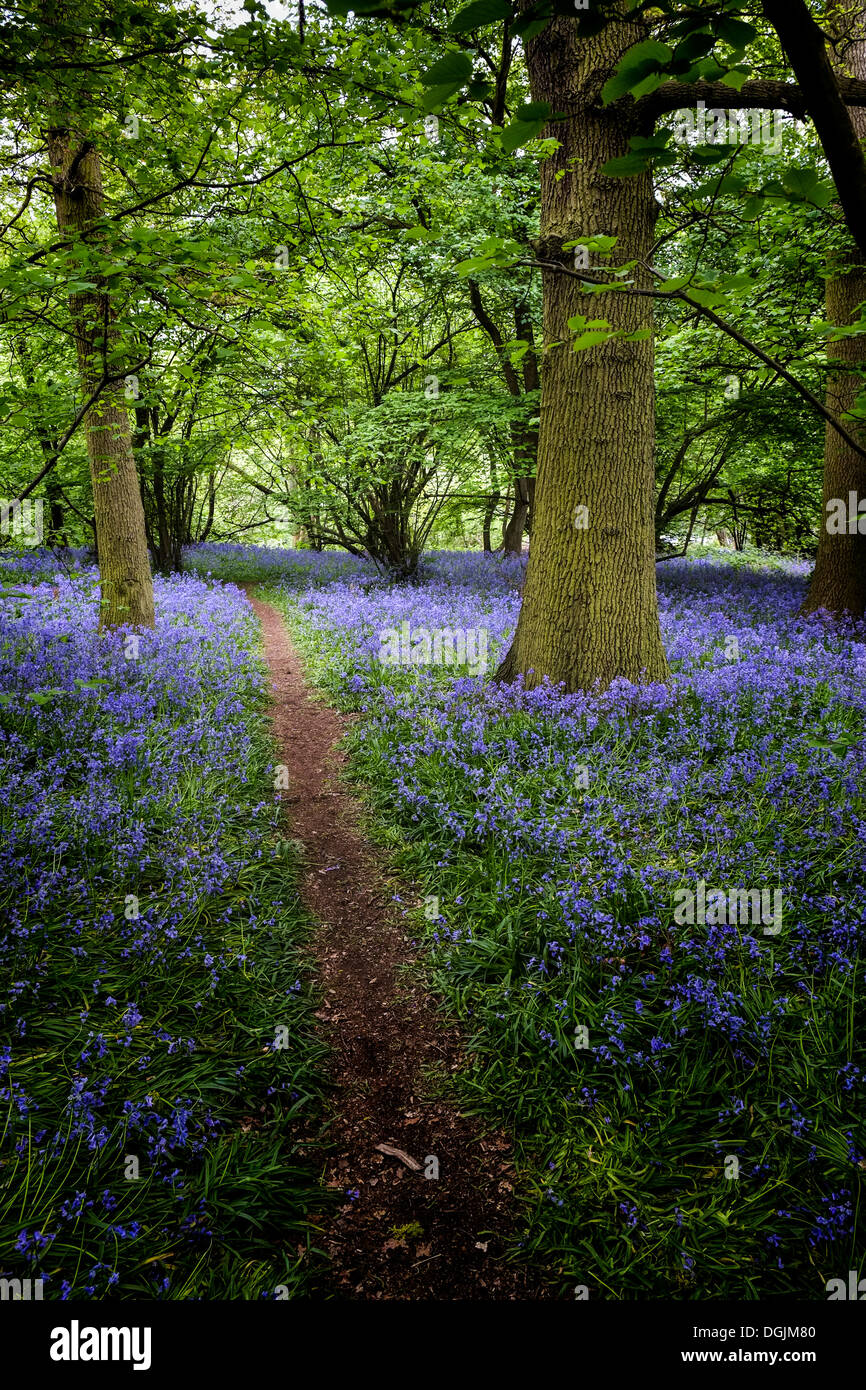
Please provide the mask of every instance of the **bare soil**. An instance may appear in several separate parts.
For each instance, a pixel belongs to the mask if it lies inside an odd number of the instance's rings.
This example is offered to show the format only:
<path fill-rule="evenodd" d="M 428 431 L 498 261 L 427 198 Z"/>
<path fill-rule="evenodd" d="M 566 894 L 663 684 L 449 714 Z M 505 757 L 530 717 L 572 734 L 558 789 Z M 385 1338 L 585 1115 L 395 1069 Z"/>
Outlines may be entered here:
<path fill-rule="evenodd" d="M 551 1296 L 543 1277 L 505 1259 L 506 1244 L 517 1228 L 509 1138 L 462 1114 L 454 1102 L 439 1095 L 430 1073 L 447 1077 L 464 1066 L 459 1032 L 423 985 L 413 951 L 392 901 L 396 886 L 382 858 L 361 832 L 361 807 L 339 777 L 345 761 L 338 745 L 348 721 L 311 695 L 282 618 L 275 608 L 256 599 L 246 590 L 262 627 L 265 653 L 273 681 L 272 720 L 281 760 L 289 770 L 290 789 L 282 793 L 290 835 L 306 847 L 300 894 L 317 923 L 313 946 L 324 1004 L 318 1016 L 332 1056 L 330 1106 L 322 1158 L 326 1181 L 342 1198 L 322 1223 L 320 1243 L 329 1256 L 328 1272 L 320 1281 L 320 1296 L 356 1300 L 536 1300 Z M 383 1144 L 399 1151 L 419 1167 L 377 1148 Z"/>

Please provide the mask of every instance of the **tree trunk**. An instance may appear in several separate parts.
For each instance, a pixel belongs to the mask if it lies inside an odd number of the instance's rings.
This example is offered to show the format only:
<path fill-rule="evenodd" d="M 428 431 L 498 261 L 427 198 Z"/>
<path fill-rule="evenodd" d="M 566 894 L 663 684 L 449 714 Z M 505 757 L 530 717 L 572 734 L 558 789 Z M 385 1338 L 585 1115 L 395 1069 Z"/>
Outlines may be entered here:
<path fill-rule="evenodd" d="M 515 477 L 515 496 L 511 512 L 503 532 L 503 548 L 506 553 L 522 553 L 523 536 L 530 513 L 531 495 L 530 487 L 535 481 L 534 477 Z"/>
<path fill-rule="evenodd" d="M 842 501 L 847 515 L 850 492 L 866 501 L 866 461 L 850 447 L 837 431 L 827 424 L 825 434 L 822 510 L 815 567 L 802 613 L 823 609 L 836 616 L 848 613 L 860 618 L 866 611 L 866 534 L 829 531 L 828 502 Z M 866 350 L 862 336 L 845 338 L 828 344 L 828 359 L 839 366 L 827 376 L 826 405 L 836 418 L 851 408 L 862 387 L 862 378 L 847 369 L 866 366 Z M 857 266 L 827 278 L 825 289 L 825 311 L 827 323 L 846 326 L 859 316 L 857 307 L 866 300 L 866 269 Z M 845 75 L 866 79 L 866 44 L 861 37 L 846 50 L 844 61 Z M 866 110 L 853 108 L 850 115 L 859 139 L 866 137 Z M 866 442 L 866 433 L 850 420 L 845 425 L 860 443 Z"/>
<path fill-rule="evenodd" d="M 48 503 L 48 525 L 46 537 L 46 544 L 50 547 L 68 549 L 68 540 L 65 529 L 63 500 L 59 484 L 54 478 L 50 478 L 46 484 L 46 492 Z"/>
<path fill-rule="evenodd" d="M 505 341 L 498 327 L 485 308 L 477 282 L 469 281 L 470 299 L 475 317 L 496 348 L 503 377 L 510 394 L 516 400 L 538 392 L 539 377 L 531 315 L 526 300 L 515 303 L 515 337 L 528 343 L 530 348 L 524 355 L 522 363 L 522 383 L 505 350 Z M 511 427 L 513 472 L 515 479 L 515 499 L 503 531 L 503 550 L 512 553 L 521 553 L 523 535 L 528 523 L 534 495 L 535 475 L 538 445 L 538 429 L 536 425 L 517 421 Z M 485 515 L 487 527 L 485 549 L 489 549 L 489 524 Z"/>
<path fill-rule="evenodd" d="M 861 258 L 866 256 L 866 160 L 862 144 L 862 129 L 856 118 L 860 108 L 847 107 L 840 92 L 832 58 L 833 49 L 825 43 L 825 34 L 848 23 L 854 7 L 849 0 L 831 0 L 819 22 L 805 0 L 762 0 L 763 14 L 775 30 L 784 53 L 790 62 L 795 78 L 820 141 L 839 195 L 839 199 L 849 230 L 859 249 Z M 849 75 L 863 78 L 859 67 Z"/>
<path fill-rule="evenodd" d="M 19 357 L 22 373 L 33 403 L 35 431 L 45 463 L 49 463 L 55 456 L 57 441 L 51 434 L 43 412 L 36 385 L 36 375 L 29 340 L 26 333 L 21 333 L 15 340 L 15 347 Z M 48 474 L 45 486 L 46 499 L 48 503 L 48 522 L 45 532 L 45 544 L 51 548 L 68 548 L 68 539 L 64 527 L 64 509 L 61 487 L 54 472 Z M 53 383 L 49 377 L 46 385 L 50 389 Z"/>
<path fill-rule="evenodd" d="M 141 496 L 132 446 L 123 380 L 106 383 L 84 422 L 91 476 L 101 584 L 100 629 L 107 629 L 126 624 L 144 627 L 154 626 L 153 592 Z M 60 233 L 75 242 L 105 213 L 99 155 L 87 138 L 75 137 L 68 126 L 55 125 L 47 132 L 57 224 Z M 118 341 L 112 306 L 107 289 L 98 285 L 97 289 L 70 295 L 70 305 L 81 381 L 85 399 L 90 399 L 107 376 L 117 375 L 117 365 L 111 366 L 111 354 Z"/>
<path fill-rule="evenodd" d="M 508 552 L 522 554 L 524 533 L 529 529 L 534 504 L 539 440 L 539 429 L 537 423 L 516 425 L 513 435 L 513 456 L 515 464 L 515 506 L 503 536 L 503 548 Z M 527 302 L 523 301 L 515 307 L 515 330 L 517 338 L 529 342 L 530 347 L 522 359 L 523 390 L 525 395 L 533 395 L 539 391 L 539 373 L 532 321 Z"/>
<path fill-rule="evenodd" d="M 489 473 L 491 491 L 486 502 L 482 522 L 482 542 L 484 552 L 488 553 L 492 552 L 491 530 L 496 511 L 501 499 L 501 494 L 497 484 L 496 468 L 491 455 Z"/>
<path fill-rule="evenodd" d="M 612 340 L 575 354 L 567 321 L 576 314 L 608 320 L 617 331 L 653 330 L 652 299 L 620 293 L 586 296 L 575 279 L 554 271 L 543 271 L 545 361 L 541 386 L 539 457 L 531 546 L 522 609 L 514 642 L 497 675 L 506 681 L 521 675 L 529 688 L 547 677 L 572 692 L 623 677 L 636 682 L 665 680 L 669 673 L 659 628 L 654 561 L 654 397 L 652 340 Z M 561 249 L 563 242 L 599 234 L 617 235 L 612 264 L 650 257 L 656 212 L 650 174 L 614 180 L 599 173 L 606 160 L 627 153 L 629 136 L 638 133 L 631 101 L 616 111 L 599 107 L 599 90 L 626 50 L 645 35 L 637 24 L 613 17 L 598 35 L 583 40 L 573 18 L 560 16 L 526 46 L 533 101 L 548 101 L 553 112 L 568 112 L 569 119 L 548 127 L 561 147 L 542 164 L 539 258 L 573 268 L 575 253 Z M 649 275 L 638 267 L 633 274 L 638 286 L 649 287 Z"/>
<path fill-rule="evenodd" d="M 212 528 L 214 519 L 216 488 L 213 471 L 209 471 L 207 477 L 207 518 L 205 524 L 198 537 L 193 537 L 193 539 L 202 542 L 206 540 Z"/>
<path fill-rule="evenodd" d="M 491 527 L 494 515 L 500 498 L 498 492 L 489 498 L 486 504 L 482 522 L 482 548 L 485 553 L 492 553 Z"/>

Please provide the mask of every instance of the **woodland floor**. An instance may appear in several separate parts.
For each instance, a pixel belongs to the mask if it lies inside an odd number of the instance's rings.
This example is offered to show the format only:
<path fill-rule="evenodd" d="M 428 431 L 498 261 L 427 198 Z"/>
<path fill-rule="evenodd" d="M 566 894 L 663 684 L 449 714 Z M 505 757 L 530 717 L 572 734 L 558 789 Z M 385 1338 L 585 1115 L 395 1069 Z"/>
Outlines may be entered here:
<path fill-rule="evenodd" d="M 323 1294 L 359 1300 L 517 1300 L 549 1297 L 545 1284 L 504 1259 L 506 1244 L 515 1228 L 510 1140 L 484 1128 L 435 1092 L 435 1076 L 445 1077 L 462 1067 L 460 1034 L 444 1017 L 412 967 L 415 956 L 391 901 L 394 889 L 381 858 L 359 829 L 361 808 L 339 778 L 344 760 L 337 745 L 347 720 L 311 695 L 281 615 L 245 588 L 262 627 L 265 656 L 272 676 L 274 737 L 289 773 L 290 789 L 283 793 L 290 833 L 305 849 L 300 894 L 315 920 L 313 951 L 324 1003 L 318 1016 L 331 1053 L 331 1091 L 323 1161 L 326 1184 L 347 1196 L 322 1226 L 321 1243 L 330 1260 Z M 439 1178 L 424 1177 L 425 1159 L 438 1158 Z M 420 1167 L 377 1149 L 382 1144 L 401 1150 Z M 400 1229 L 417 1223 L 423 1234 L 399 1236 Z"/>

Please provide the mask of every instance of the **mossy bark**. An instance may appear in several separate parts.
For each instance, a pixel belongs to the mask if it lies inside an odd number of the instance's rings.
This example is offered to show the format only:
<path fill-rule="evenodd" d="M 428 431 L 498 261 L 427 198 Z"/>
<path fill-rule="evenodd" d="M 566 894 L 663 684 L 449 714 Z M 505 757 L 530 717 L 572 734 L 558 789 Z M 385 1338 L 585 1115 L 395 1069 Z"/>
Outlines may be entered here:
<path fill-rule="evenodd" d="M 808 613 L 822 609 L 837 617 L 848 614 L 860 617 L 866 612 L 866 534 L 828 531 L 828 502 L 843 500 L 847 512 L 852 491 L 866 505 L 866 461 L 827 423 L 825 433 L 822 509 L 815 567 L 802 611 Z M 827 377 L 826 406 L 837 418 L 852 407 L 862 387 L 862 378 L 853 369 L 866 365 L 863 337 L 857 336 L 828 343 L 827 355 L 834 368 Z M 827 323 L 844 326 L 859 318 L 858 308 L 866 299 L 866 269 L 856 264 L 826 279 L 825 308 Z M 856 22 L 861 35 L 844 50 L 844 60 L 836 66 L 845 76 L 866 79 L 866 42 L 862 39 L 863 17 Z M 852 107 L 851 118 L 860 139 L 866 138 L 866 110 Z M 845 422 L 848 429 L 861 444 L 866 443 L 866 433 L 851 421 Z M 836 18 L 851 25 L 842 6 Z M 852 257 L 857 258 L 852 245 Z"/>
<path fill-rule="evenodd" d="M 586 294 L 577 280 L 555 270 L 543 271 L 543 356 L 538 464 L 530 552 L 521 613 L 514 642 L 498 673 L 505 681 L 521 675 L 530 688 L 546 677 L 573 690 L 606 685 L 619 676 L 635 681 L 664 681 L 669 673 L 659 628 L 654 557 L 654 394 L 652 337 L 637 341 L 612 340 L 576 353 L 567 321 L 575 315 L 607 320 L 617 331 L 653 330 L 652 298 L 620 293 Z M 611 264 L 650 259 L 657 209 L 649 173 L 613 179 L 600 172 L 606 161 L 628 152 L 629 136 L 639 133 L 630 99 L 614 108 L 602 108 L 599 91 L 625 51 L 644 34 L 640 27 L 623 16 L 612 18 L 599 35 L 583 39 L 573 18 L 560 16 L 526 46 L 533 101 L 548 101 L 553 112 L 568 115 L 548 128 L 561 147 L 542 164 L 539 259 L 574 269 L 574 251 L 563 251 L 563 243 L 602 233 L 618 237 Z M 639 266 L 632 274 L 636 287 L 649 288 L 649 273 Z"/>
<path fill-rule="evenodd" d="M 101 587 L 100 628 L 108 629 L 127 624 L 142 627 L 154 626 L 154 601 L 143 508 L 132 444 L 124 381 L 104 379 L 119 375 L 113 358 L 118 339 L 112 303 L 105 286 L 97 281 L 95 289 L 71 294 L 70 305 L 80 377 L 85 400 L 101 392 L 83 422 L 89 459 Z M 74 241 L 84 235 L 95 236 L 94 226 L 105 213 L 99 154 L 91 143 L 66 125 L 55 125 L 47 132 L 57 224 L 60 233 Z"/>

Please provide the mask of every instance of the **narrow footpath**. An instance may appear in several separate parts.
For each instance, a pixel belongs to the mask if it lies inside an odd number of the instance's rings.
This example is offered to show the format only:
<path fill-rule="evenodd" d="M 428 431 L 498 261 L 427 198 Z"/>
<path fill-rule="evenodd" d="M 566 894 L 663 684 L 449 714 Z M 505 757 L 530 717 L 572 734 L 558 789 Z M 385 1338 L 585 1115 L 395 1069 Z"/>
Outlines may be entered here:
<path fill-rule="evenodd" d="M 376 851 L 360 830 L 360 806 L 339 778 L 344 759 L 337 745 L 348 721 L 312 697 L 282 618 L 275 608 L 256 599 L 251 585 L 244 586 L 260 622 L 273 685 L 272 721 L 281 761 L 288 767 L 290 787 L 283 795 L 290 835 L 306 846 L 301 896 L 318 924 L 313 947 L 325 1004 L 318 1016 L 331 1052 L 331 1090 L 324 1179 L 343 1199 L 323 1223 L 320 1242 L 330 1258 L 330 1273 L 321 1295 L 353 1300 L 535 1300 L 551 1296 L 541 1279 L 504 1260 L 505 1241 L 516 1225 L 512 1197 L 515 1182 L 508 1139 L 460 1113 L 451 1100 L 437 1098 L 431 1075 L 447 1076 L 461 1068 L 461 1039 L 409 967 L 415 957 L 391 898 L 394 891 Z"/>

